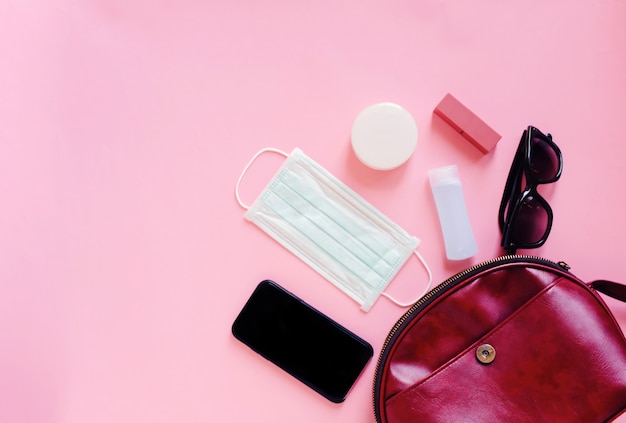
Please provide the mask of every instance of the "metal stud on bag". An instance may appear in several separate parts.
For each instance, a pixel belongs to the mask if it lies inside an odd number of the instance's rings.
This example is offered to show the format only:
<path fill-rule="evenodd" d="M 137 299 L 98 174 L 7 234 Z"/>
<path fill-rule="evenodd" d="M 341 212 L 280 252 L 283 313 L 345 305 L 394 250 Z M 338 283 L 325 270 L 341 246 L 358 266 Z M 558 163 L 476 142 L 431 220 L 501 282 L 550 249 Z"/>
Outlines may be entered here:
<path fill-rule="evenodd" d="M 483 364 L 489 364 L 493 362 L 495 358 L 496 354 L 494 347 L 489 344 L 483 344 L 478 347 L 476 351 L 476 356 L 479 362 Z"/>

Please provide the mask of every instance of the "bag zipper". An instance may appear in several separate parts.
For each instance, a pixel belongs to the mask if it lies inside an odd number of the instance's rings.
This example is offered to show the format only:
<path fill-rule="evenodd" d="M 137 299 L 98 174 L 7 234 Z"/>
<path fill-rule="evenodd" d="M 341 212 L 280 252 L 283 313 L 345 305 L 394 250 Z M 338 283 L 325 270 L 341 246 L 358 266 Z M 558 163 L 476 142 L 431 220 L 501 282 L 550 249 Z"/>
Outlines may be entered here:
<path fill-rule="evenodd" d="M 556 262 L 537 256 L 523 255 L 506 255 L 482 262 L 468 268 L 452 276 L 429 291 L 408 309 L 398 320 L 392 328 L 386 338 L 381 349 L 376 365 L 374 379 L 374 385 L 372 390 L 373 396 L 374 415 L 377 423 L 382 423 L 377 412 L 378 407 L 377 400 L 378 397 L 377 392 L 378 379 L 380 375 L 382 361 L 387 352 L 388 346 L 398 330 L 416 311 L 422 308 L 447 289 L 464 278 L 480 270 L 488 269 L 488 268 L 507 263 L 524 262 L 532 262 L 540 264 L 546 264 L 556 269 L 570 271 L 570 266 L 566 263 L 562 261 Z"/>

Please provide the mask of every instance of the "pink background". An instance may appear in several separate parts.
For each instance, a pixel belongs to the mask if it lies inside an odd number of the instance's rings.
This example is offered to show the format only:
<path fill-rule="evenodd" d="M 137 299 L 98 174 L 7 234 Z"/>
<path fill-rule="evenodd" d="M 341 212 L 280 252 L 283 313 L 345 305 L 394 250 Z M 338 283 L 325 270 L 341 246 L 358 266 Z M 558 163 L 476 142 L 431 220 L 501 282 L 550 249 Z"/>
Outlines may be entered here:
<path fill-rule="evenodd" d="M 247 221 L 234 196 L 234 185 L 244 165 L 259 148 L 270 146 L 289 151 L 297 146 L 423 242 L 419 249 L 439 282 L 469 265 L 500 255 L 497 210 L 509 166 L 523 129 L 530 124 L 552 134 L 565 155 L 562 180 L 540 189 L 554 209 L 555 222 L 547 245 L 530 253 L 568 262 L 582 279 L 606 278 L 626 282 L 624 158 L 626 154 L 626 2 L 615 0 L 573 2 L 533 0 L 521 2 L 447 0 L 243 1 L 0 0 L 0 399 L 0 422 L 33 422 L 373 422 L 371 387 L 375 362 L 370 363 L 343 405 L 330 403 L 250 351 L 231 336 L 230 325 L 258 281 L 270 277 L 369 341 L 377 356 L 388 330 L 404 310 L 381 298 L 369 314 Z M 364 107 L 380 101 L 398 102 L 414 116 L 420 132 L 416 154 L 403 167 L 389 172 L 370 171 L 357 161 L 348 142 L 352 121 Z M 426 171 L 447 164 L 458 164 L 480 253 L 466 263 L 447 262 Z M 455 95 L 503 136 L 495 150 L 484 156 L 431 112 L 447 91 Z M 411 298 L 425 287 L 426 275 L 417 260 L 410 260 L 388 289 L 399 298 Z M 281 162 L 274 156 L 262 156 L 241 188 L 244 200 L 251 203 Z M 626 305 L 607 300 L 622 327 L 626 329 Z"/>

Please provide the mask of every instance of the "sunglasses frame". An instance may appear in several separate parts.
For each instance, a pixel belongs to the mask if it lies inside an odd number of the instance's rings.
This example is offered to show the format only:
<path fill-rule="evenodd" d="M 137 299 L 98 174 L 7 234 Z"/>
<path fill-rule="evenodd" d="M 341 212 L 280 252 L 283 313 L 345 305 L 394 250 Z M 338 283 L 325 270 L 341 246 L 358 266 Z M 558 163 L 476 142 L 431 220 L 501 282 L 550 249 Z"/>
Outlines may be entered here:
<path fill-rule="evenodd" d="M 501 245 L 508 254 L 515 254 L 517 249 L 537 248 L 543 245 L 547 239 L 551 230 L 553 218 L 553 212 L 547 201 L 537 191 L 538 185 L 556 182 L 562 174 L 563 160 L 561 149 L 553 142 L 550 134 L 545 135 L 535 127 L 529 126 L 523 133 L 508 175 L 499 210 L 499 225 L 502 235 Z M 537 242 L 531 243 L 519 243 L 512 239 L 511 229 L 515 226 L 522 203 L 531 195 L 545 210 L 548 218 L 545 232 Z M 547 179 L 538 178 L 531 172 L 531 143 L 534 138 L 539 138 L 546 142 L 555 152 L 558 162 L 558 168 L 554 177 Z M 522 180 L 526 179 L 526 185 L 522 191 Z"/>

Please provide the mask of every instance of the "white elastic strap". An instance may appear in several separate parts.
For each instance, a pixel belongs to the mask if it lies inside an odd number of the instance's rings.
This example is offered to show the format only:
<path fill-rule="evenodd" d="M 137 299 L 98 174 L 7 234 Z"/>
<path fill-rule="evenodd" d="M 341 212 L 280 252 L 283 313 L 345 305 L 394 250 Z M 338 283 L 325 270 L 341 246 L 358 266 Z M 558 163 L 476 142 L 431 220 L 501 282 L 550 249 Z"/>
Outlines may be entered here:
<path fill-rule="evenodd" d="M 386 297 L 397 305 L 403 307 L 407 307 L 411 306 L 427 293 L 430 289 L 432 283 L 433 277 L 431 271 L 425 261 L 420 254 L 416 251 L 413 252 L 420 261 L 428 273 L 429 279 L 427 286 L 423 292 L 413 301 L 407 303 L 403 303 L 397 300 L 390 295 L 385 292 L 384 291 L 381 295 Z"/>
<path fill-rule="evenodd" d="M 278 149 L 272 148 L 263 148 L 255 154 L 244 168 L 237 181 L 235 189 L 235 195 L 238 202 L 241 207 L 247 210 L 250 209 L 248 205 L 244 204 L 240 197 L 239 192 L 239 187 L 241 183 L 243 178 L 251 166 L 261 154 L 268 152 L 272 152 L 288 157 L 289 155 L 283 151 Z"/>

